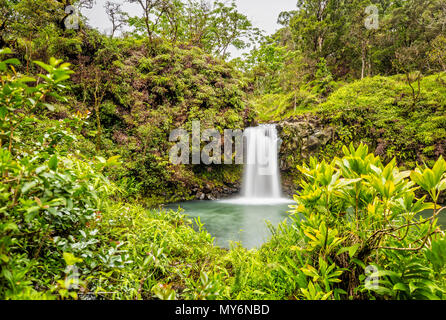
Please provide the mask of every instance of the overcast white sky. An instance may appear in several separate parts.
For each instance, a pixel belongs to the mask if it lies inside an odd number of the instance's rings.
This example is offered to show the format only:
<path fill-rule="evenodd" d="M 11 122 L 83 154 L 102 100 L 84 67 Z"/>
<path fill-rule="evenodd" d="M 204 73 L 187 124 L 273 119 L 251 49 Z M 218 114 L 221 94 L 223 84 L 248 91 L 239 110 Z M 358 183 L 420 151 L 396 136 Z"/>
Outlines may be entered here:
<path fill-rule="evenodd" d="M 240 12 L 245 13 L 252 22 L 254 26 L 263 30 L 268 34 L 275 32 L 280 27 L 277 23 L 277 19 L 280 12 L 285 11 L 295 10 L 297 1 L 295 0 L 236 0 L 236 2 Z M 97 0 L 97 3 L 94 8 L 90 10 L 85 9 L 81 12 L 89 19 L 89 24 L 101 31 L 105 31 L 111 27 L 111 23 L 109 21 L 105 12 L 104 5 L 107 0 Z M 140 15 L 140 10 L 137 4 L 131 4 L 127 3 L 123 0 L 115 0 L 115 2 L 122 2 L 124 11 L 128 12 L 132 16 Z M 234 48 L 231 51 L 231 57 L 234 58 L 243 54 Z"/>

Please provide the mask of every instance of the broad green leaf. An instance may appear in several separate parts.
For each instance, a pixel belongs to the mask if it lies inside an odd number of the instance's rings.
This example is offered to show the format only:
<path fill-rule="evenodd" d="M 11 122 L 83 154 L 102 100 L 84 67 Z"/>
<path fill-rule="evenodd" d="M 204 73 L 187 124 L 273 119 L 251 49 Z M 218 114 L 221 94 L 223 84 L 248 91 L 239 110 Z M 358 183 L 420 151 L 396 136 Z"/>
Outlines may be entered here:
<path fill-rule="evenodd" d="M 38 183 L 37 181 L 33 181 L 25 183 L 21 189 L 22 194 L 26 194 L 29 190 L 35 187 Z"/>
<path fill-rule="evenodd" d="M 63 255 L 63 257 L 65 261 L 66 265 L 71 266 L 75 265 L 78 262 L 82 262 L 83 260 L 83 259 L 75 257 L 72 253 L 66 252 L 64 252 Z"/>
<path fill-rule="evenodd" d="M 360 246 L 359 242 L 358 244 L 353 245 L 353 246 L 341 248 L 337 253 L 339 255 L 345 252 L 348 252 L 350 257 L 352 258 L 355 254 L 359 248 Z"/>
<path fill-rule="evenodd" d="M 49 168 L 54 171 L 58 170 L 57 169 L 58 161 L 57 155 L 55 153 L 50 159 L 48 163 Z"/>
<path fill-rule="evenodd" d="M 393 290 L 397 290 L 406 292 L 406 290 L 407 292 L 409 288 L 403 283 L 398 283 L 393 286 Z"/>
<path fill-rule="evenodd" d="M 1 48 L 0 51 L 0 55 L 7 54 L 11 54 L 13 53 L 11 49 L 9 48 Z"/>
<path fill-rule="evenodd" d="M 53 67 L 50 65 L 48 65 L 40 61 L 33 61 L 34 63 L 38 65 L 49 73 L 53 70 Z M 49 80 L 51 80 L 50 78 Z"/>
<path fill-rule="evenodd" d="M 15 58 L 11 58 L 11 59 L 4 60 L 3 63 L 16 65 L 20 65 L 20 61 L 19 60 Z"/>
<path fill-rule="evenodd" d="M 54 112 L 55 110 L 54 106 L 51 104 L 45 103 L 43 104 L 49 111 Z"/>

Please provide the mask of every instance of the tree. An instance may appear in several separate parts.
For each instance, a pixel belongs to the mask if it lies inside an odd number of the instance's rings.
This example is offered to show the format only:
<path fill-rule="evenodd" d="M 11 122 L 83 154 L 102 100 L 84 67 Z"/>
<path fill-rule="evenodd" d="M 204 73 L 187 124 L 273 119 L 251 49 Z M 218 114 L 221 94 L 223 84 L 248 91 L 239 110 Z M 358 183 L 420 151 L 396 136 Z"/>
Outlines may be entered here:
<path fill-rule="evenodd" d="M 209 23 L 212 13 L 212 7 L 210 3 L 206 1 L 191 1 L 189 0 L 188 4 L 185 8 L 185 22 L 188 27 L 185 31 L 189 34 L 185 37 L 187 37 L 189 42 L 194 45 L 202 47 L 203 40 L 206 36 Z"/>
<path fill-rule="evenodd" d="M 252 77 L 256 89 L 262 93 L 270 93 L 282 90 L 279 83 L 280 79 L 280 74 L 284 69 L 287 52 L 287 48 L 278 44 L 274 38 L 270 37 L 266 37 L 259 47 L 252 51 L 245 61 L 245 68 L 251 69 Z"/>
<path fill-rule="evenodd" d="M 76 4 L 81 10 L 81 8 L 92 9 L 95 4 L 96 4 L 96 0 L 77 0 L 72 3 Z M 68 0 L 67 2 L 69 2 Z"/>
<path fill-rule="evenodd" d="M 392 45 L 393 52 L 388 52 L 393 55 L 399 50 L 405 50 L 411 48 L 416 48 L 418 59 L 411 61 L 411 68 L 424 72 L 429 71 L 429 64 L 427 63 L 428 51 L 436 37 L 445 32 L 446 16 L 446 0 L 407 0 L 393 6 L 385 29 L 391 36 L 388 43 Z M 416 51 L 411 50 L 412 54 Z"/>
<path fill-rule="evenodd" d="M 395 68 L 400 72 L 404 73 L 406 77 L 408 85 L 409 85 L 412 91 L 412 111 L 413 111 L 417 103 L 421 93 L 421 82 L 422 74 L 419 70 L 419 65 L 423 59 L 421 59 L 420 55 L 420 51 L 418 47 L 414 45 L 408 47 L 403 47 L 398 49 L 395 54 L 395 58 L 393 61 Z M 417 89 L 414 88 L 413 84 L 415 81 L 417 84 Z"/>
<path fill-rule="evenodd" d="M 297 5 L 298 9 L 295 16 L 290 22 L 295 31 L 297 37 L 304 41 L 302 42 L 314 51 L 322 51 L 323 46 L 328 30 L 330 17 L 329 12 L 332 7 L 329 5 L 334 1 L 326 0 L 298 0 Z"/>
<path fill-rule="evenodd" d="M 280 13 L 277 20 L 277 23 L 286 27 L 289 26 L 291 20 L 293 16 L 297 14 L 297 11 L 284 11 Z"/>
<path fill-rule="evenodd" d="M 438 35 L 432 43 L 432 48 L 429 52 L 429 57 L 431 62 L 436 63 L 437 63 L 441 66 L 442 70 L 442 71 L 446 71 L 446 37 L 443 35 Z"/>
<path fill-rule="evenodd" d="M 131 3 L 138 3 L 143 11 L 143 15 L 142 19 L 148 36 L 151 42 L 155 34 L 156 34 L 158 25 L 161 19 L 167 12 L 171 4 L 171 0 L 125 0 Z"/>
<path fill-rule="evenodd" d="M 148 36 L 151 42 L 155 36 L 168 38 L 173 42 L 179 41 L 202 47 L 205 51 L 219 55 L 221 57 L 227 57 L 229 47 L 232 46 L 241 49 L 248 47 L 252 42 L 257 41 L 261 33 L 259 29 L 253 27 L 252 24 L 246 16 L 238 11 L 235 1 L 228 5 L 224 2 L 219 0 L 214 1 L 213 4 L 203 0 L 190 0 L 186 3 L 179 0 L 126 0 L 131 3 L 138 3 L 143 10 L 143 18 L 134 17 L 129 19 L 130 25 L 134 27 L 137 32 L 143 30 Z"/>
<path fill-rule="evenodd" d="M 8 33 L 9 31 L 10 25 L 9 25 L 14 16 L 13 11 L 14 13 L 13 8 L 14 2 L 7 0 L 0 0 L 0 47 L 2 47 L 6 45 L 5 38 L 4 40 L 4 35 Z"/>
<path fill-rule="evenodd" d="M 171 0 L 169 4 L 165 8 L 165 14 L 161 15 L 159 26 L 161 35 L 169 38 L 171 42 L 175 43 L 179 40 L 182 40 L 187 29 L 188 29 L 188 25 L 185 21 L 185 4 L 180 0 Z"/>
<path fill-rule="evenodd" d="M 320 58 L 324 58 L 331 69 L 336 69 L 339 65 L 342 70 L 350 63 L 347 57 L 346 44 L 342 39 L 347 39 L 346 34 L 349 29 L 349 22 L 352 12 L 356 12 L 358 8 L 352 8 L 352 0 L 298 0 L 297 8 L 293 17 L 289 19 L 289 26 L 297 47 L 301 48 L 305 56 L 312 59 L 311 65 L 315 67 Z M 332 72 L 344 74 L 344 72 Z"/>
<path fill-rule="evenodd" d="M 259 29 L 253 27 L 247 16 L 237 11 L 237 7 L 234 1 L 228 7 L 224 2 L 216 1 L 214 3 L 214 8 L 211 14 L 207 43 L 213 50 L 216 54 L 225 57 L 229 46 L 232 45 L 238 49 L 243 49 L 250 46 L 250 42 L 254 42 L 261 33 Z M 248 39 L 247 41 L 242 39 Z"/>
<path fill-rule="evenodd" d="M 115 3 L 108 1 L 107 1 L 105 5 L 106 12 L 110 21 L 112 24 L 112 31 L 110 37 L 113 38 L 116 31 L 122 28 L 125 23 L 126 23 L 128 16 L 129 15 L 121 10 L 122 6 L 121 4 Z"/>
<path fill-rule="evenodd" d="M 402 48 L 417 47 L 419 59 L 415 61 L 419 70 L 423 72 L 437 70 L 432 68 L 429 62 L 435 67 L 443 67 L 441 63 L 441 41 L 434 42 L 439 35 L 444 35 L 446 22 L 446 0 L 407 0 L 401 1 L 381 0 L 377 1 L 367 0 L 298 0 L 296 10 L 280 13 L 278 22 L 284 26 L 283 30 L 290 30 L 293 36 L 295 47 L 302 51 L 305 56 L 314 60 L 310 65 L 315 65 L 319 58 L 324 58 L 332 73 L 338 77 L 344 77 L 351 74 L 356 78 L 361 78 L 375 74 L 393 74 L 396 70 L 392 62 L 395 58 L 396 52 Z M 439 50 L 429 50 L 434 46 L 440 46 Z M 283 32 L 283 37 L 289 37 L 289 32 Z M 373 21 L 374 27 L 366 27 Z M 428 55 L 432 57 L 429 61 L 425 60 Z"/>
<path fill-rule="evenodd" d="M 372 23 L 371 19 L 379 18 L 379 9 L 376 5 L 371 6 L 372 2 L 369 0 L 357 0 L 351 2 L 351 7 L 357 8 L 357 10 L 351 10 L 352 14 L 349 20 L 349 26 L 348 31 L 342 39 L 351 52 L 350 54 L 355 58 L 360 56 L 360 62 L 361 66 L 360 77 L 362 79 L 366 76 L 366 72 L 369 77 L 372 73 L 372 63 L 371 59 L 373 47 L 375 44 L 375 36 L 379 27 L 379 20 Z M 356 65 L 352 65 L 351 68 L 354 69 Z M 374 17 L 375 13 L 378 17 Z"/>

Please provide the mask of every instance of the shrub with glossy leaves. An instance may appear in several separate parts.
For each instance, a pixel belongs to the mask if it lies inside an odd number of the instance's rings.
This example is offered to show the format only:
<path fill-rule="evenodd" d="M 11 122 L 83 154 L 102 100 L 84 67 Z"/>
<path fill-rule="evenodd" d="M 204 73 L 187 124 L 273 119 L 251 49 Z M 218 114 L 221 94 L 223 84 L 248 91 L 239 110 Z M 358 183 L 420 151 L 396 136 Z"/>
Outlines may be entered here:
<path fill-rule="evenodd" d="M 366 292 L 396 298 L 444 298 L 444 282 L 440 276 L 443 269 L 435 260 L 427 261 L 425 254 L 442 258 L 436 242 L 444 238 L 444 233 L 437 225 L 438 215 L 446 208 L 441 208 L 438 203 L 438 194 L 445 189 L 446 177 L 446 163 L 441 157 L 431 169 L 427 167 L 419 168 L 414 171 L 400 171 L 394 160 L 384 166 L 379 157 L 369 154 L 367 145 L 361 145 L 356 149 L 352 146 L 343 148 L 344 157 L 334 159 L 331 163 L 319 162 L 312 158 L 307 166 L 298 167 L 305 177 L 301 184 L 301 190 L 293 197 L 297 203 L 294 207 L 294 227 L 303 241 L 301 247 L 311 266 L 300 268 L 307 275 L 313 275 L 313 283 L 317 280 L 327 284 L 328 278 L 316 270 L 326 265 L 334 264 L 333 270 L 349 270 L 349 272 L 339 273 L 333 283 L 325 286 L 325 292 L 339 292 L 347 296 L 362 297 Z M 373 263 L 379 270 L 371 276 L 379 279 L 377 286 L 368 286 L 364 281 L 364 268 Z M 426 196 L 417 199 L 416 192 L 420 187 L 429 193 L 434 203 L 426 202 Z M 432 210 L 432 216 L 428 219 L 420 217 L 420 213 L 428 209 Z M 312 291 L 305 288 L 302 292 L 306 297 Z"/>

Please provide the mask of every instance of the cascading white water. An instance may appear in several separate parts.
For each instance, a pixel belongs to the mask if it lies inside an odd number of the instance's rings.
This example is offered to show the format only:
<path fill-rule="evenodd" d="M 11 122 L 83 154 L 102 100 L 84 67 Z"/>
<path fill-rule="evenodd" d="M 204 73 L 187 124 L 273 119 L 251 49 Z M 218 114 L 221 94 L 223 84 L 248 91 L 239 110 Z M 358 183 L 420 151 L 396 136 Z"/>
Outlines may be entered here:
<path fill-rule="evenodd" d="M 246 129 L 244 133 L 245 141 L 245 160 L 244 175 L 242 187 L 242 192 L 244 199 L 281 199 L 280 175 L 278 165 L 278 147 L 279 139 L 275 125 L 268 124 Z"/>
<path fill-rule="evenodd" d="M 221 201 L 224 203 L 254 206 L 259 205 L 276 205 L 294 202 L 290 199 L 282 197 L 280 177 L 280 173 L 278 163 L 278 152 L 280 140 L 275 125 L 271 124 L 267 124 L 245 129 L 244 134 L 244 176 L 243 176 L 241 197 Z"/>

